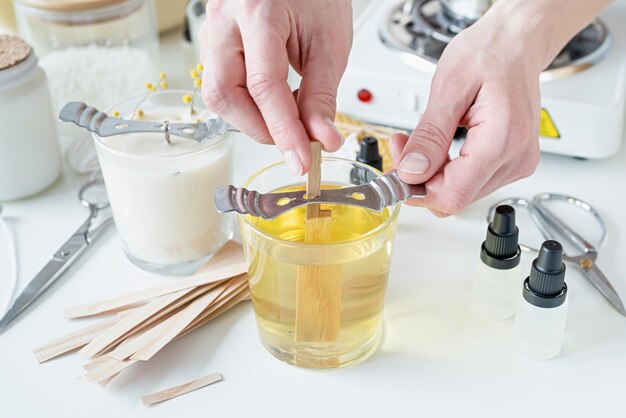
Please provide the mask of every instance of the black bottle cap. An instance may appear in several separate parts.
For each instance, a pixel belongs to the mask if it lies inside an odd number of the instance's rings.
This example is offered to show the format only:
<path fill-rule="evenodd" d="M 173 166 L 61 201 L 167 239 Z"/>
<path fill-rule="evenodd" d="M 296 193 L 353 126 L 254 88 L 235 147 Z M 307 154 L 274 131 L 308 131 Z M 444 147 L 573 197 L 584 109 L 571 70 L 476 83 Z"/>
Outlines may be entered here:
<path fill-rule="evenodd" d="M 553 308 L 559 306 L 564 303 L 567 291 L 567 286 L 564 280 L 565 276 L 566 268 L 563 262 L 563 247 L 559 242 L 552 240 L 548 240 L 543 243 L 537 258 L 533 261 L 529 277 L 524 281 L 523 294 L 524 298 L 530 303 L 535 306 L 546 308 Z"/>
<path fill-rule="evenodd" d="M 496 208 L 493 220 L 489 225 L 487 231 L 486 239 L 483 243 L 481 250 L 481 260 L 487 265 L 493 268 L 504 270 L 514 268 L 519 264 L 521 257 L 521 252 L 518 243 L 519 231 L 516 225 L 515 211 L 514 208 L 508 205 L 501 205 Z"/>
<path fill-rule="evenodd" d="M 366 137 L 362 139 L 358 156 L 357 157 L 357 161 L 368 165 L 381 171 L 383 170 L 383 160 L 379 152 L 378 142 L 376 138 L 372 137 Z"/>

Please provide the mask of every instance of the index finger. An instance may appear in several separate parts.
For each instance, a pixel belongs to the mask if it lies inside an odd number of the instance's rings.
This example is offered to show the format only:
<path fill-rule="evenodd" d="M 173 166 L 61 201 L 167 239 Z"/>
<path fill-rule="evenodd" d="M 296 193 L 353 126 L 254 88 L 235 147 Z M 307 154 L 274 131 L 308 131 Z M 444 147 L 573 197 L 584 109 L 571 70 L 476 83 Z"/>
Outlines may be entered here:
<path fill-rule="evenodd" d="M 310 163 L 309 143 L 310 139 L 306 130 L 301 121 L 297 105 L 287 81 L 289 64 L 286 46 L 286 41 L 278 31 L 247 25 L 241 28 L 245 55 L 247 87 L 251 96 L 261 112 L 271 136 L 284 156 L 292 172 L 296 175 L 300 175 L 308 171 Z"/>

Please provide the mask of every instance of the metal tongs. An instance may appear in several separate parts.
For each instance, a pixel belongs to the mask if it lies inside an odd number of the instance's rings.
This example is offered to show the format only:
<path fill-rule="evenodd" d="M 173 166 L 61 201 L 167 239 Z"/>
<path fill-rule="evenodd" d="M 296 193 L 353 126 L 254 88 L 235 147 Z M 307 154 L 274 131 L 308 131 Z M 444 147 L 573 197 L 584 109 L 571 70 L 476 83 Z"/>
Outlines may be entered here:
<path fill-rule="evenodd" d="M 320 196 L 308 199 L 304 191 L 299 191 L 263 194 L 243 188 L 238 188 L 231 185 L 217 188 L 214 194 L 215 206 L 220 213 L 235 211 L 241 214 L 248 214 L 266 219 L 273 219 L 290 210 L 304 205 L 324 203 L 356 206 L 380 212 L 387 207 L 411 198 L 423 198 L 427 195 L 424 184 L 413 185 L 403 182 L 395 172 L 385 174 L 365 184 L 352 187 L 333 189 L 322 189 Z"/>
<path fill-rule="evenodd" d="M 103 137 L 130 133 L 149 132 L 164 133 L 168 143 L 169 135 L 173 135 L 194 140 L 200 143 L 214 138 L 227 132 L 237 130 L 220 117 L 217 116 L 201 123 L 176 123 L 148 121 L 138 121 L 112 117 L 82 102 L 69 102 L 64 106 L 59 115 L 59 119 L 64 122 L 71 122 Z"/>

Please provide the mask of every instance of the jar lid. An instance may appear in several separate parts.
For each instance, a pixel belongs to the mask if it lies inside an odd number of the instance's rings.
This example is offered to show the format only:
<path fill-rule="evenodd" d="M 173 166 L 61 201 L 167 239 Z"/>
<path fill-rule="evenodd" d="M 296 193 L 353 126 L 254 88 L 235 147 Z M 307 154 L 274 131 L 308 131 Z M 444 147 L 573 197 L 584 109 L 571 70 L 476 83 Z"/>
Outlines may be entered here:
<path fill-rule="evenodd" d="M 21 3 L 34 8 L 53 11 L 76 11 L 97 9 L 118 4 L 127 2 L 129 0 L 17 0 Z"/>
<path fill-rule="evenodd" d="M 0 35 L 0 71 L 13 67 L 27 59 L 31 52 L 31 46 L 17 36 L 9 35 Z"/>

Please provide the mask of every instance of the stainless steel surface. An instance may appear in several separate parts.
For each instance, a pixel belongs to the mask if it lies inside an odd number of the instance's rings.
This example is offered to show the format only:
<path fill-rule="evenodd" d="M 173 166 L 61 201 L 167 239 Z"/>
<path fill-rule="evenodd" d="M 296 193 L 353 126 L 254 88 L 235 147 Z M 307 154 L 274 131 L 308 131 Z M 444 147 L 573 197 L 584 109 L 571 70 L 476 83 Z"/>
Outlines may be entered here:
<path fill-rule="evenodd" d="M 81 102 L 70 102 L 64 106 L 59 115 L 59 119 L 64 122 L 71 122 L 103 137 L 130 133 L 147 132 L 163 133 L 165 138 L 172 135 L 194 140 L 201 143 L 231 131 L 237 131 L 223 119 L 219 117 L 213 118 L 203 123 L 177 123 L 146 121 L 138 121 L 112 117 L 100 111 Z"/>
<path fill-rule="evenodd" d="M 81 188 L 78 195 L 81 204 L 89 209 L 89 217 L 52 256 L 50 260 L 28 284 L 12 304 L 0 321 L 0 329 L 11 321 L 50 287 L 93 241 L 105 231 L 113 222 L 112 216 L 106 217 L 96 228 L 95 224 L 101 211 L 109 207 L 108 200 L 104 199 L 92 200 L 86 195 L 95 188 L 105 188 L 102 179 L 97 179 L 88 182 Z"/>
<path fill-rule="evenodd" d="M 605 222 L 598 212 L 588 203 L 572 196 L 550 193 L 543 193 L 535 196 L 530 200 L 523 198 L 512 198 L 501 201 L 491 207 L 488 212 L 487 221 L 491 223 L 496 207 L 504 204 L 512 206 L 525 208 L 545 240 L 564 240 L 576 248 L 581 253 L 575 254 L 564 254 L 564 261 L 582 271 L 585 277 L 620 314 L 626 316 L 626 309 L 618 294 L 596 263 L 598 252 L 595 246 L 579 234 L 547 207 L 544 203 L 551 201 L 561 201 L 573 205 L 590 214 L 598 225 L 600 232 L 600 237 L 597 243 L 598 247 L 605 240 L 607 231 Z M 537 248 L 519 243 L 522 251 L 533 252 L 538 252 Z"/>
<path fill-rule="evenodd" d="M 470 23 L 474 22 L 484 15 L 487 11 L 497 0 L 440 0 L 444 9 L 447 14 L 456 19 L 465 21 Z"/>
<path fill-rule="evenodd" d="M 419 57 L 427 63 L 436 64 L 445 48 L 455 35 L 472 24 L 471 20 L 456 17 L 451 13 L 449 8 L 451 4 L 457 2 L 447 2 L 443 0 L 417 0 L 400 3 L 389 11 L 388 15 L 383 17 L 378 27 L 379 38 L 386 46 L 401 53 Z M 611 38 L 606 26 L 601 20 L 595 20 L 575 36 L 570 41 L 541 75 L 541 81 L 562 78 L 589 68 L 603 59 L 611 45 Z M 466 2 L 459 2 L 457 7 L 461 8 L 461 4 Z"/>
<path fill-rule="evenodd" d="M 272 219 L 292 209 L 309 204 L 322 203 L 342 204 L 361 207 L 372 210 L 381 211 L 386 207 L 411 198 L 422 198 L 426 196 L 424 184 L 412 185 L 403 182 L 395 172 L 377 178 L 365 184 L 357 186 L 337 189 L 324 189 L 318 197 L 307 199 L 303 191 L 263 194 L 243 188 L 237 188 L 233 186 L 226 186 L 216 189 L 214 196 L 215 205 L 219 212 L 236 212 L 266 219 Z"/>

